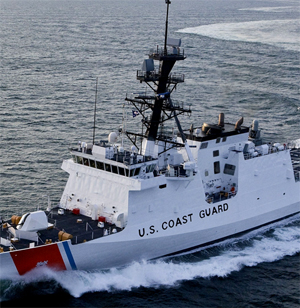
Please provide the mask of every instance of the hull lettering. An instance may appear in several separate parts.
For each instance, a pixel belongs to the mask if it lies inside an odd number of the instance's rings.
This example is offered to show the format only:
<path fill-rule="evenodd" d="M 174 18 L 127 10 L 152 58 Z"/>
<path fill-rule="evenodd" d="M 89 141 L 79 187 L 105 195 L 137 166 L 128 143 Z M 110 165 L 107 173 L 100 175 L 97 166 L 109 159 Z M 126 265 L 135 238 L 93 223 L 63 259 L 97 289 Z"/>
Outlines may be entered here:
<path fill-rule="evenodd" d="M 212 207 L 214 208 L 209 208 L 202 210 L 199 212 L 199 216 L 201 219 L 207 217 L 212 216 L 216 214 L 222 213 L 227 211 L 229 207 L 227 203 L 222 204 L 217 206 Z"/>

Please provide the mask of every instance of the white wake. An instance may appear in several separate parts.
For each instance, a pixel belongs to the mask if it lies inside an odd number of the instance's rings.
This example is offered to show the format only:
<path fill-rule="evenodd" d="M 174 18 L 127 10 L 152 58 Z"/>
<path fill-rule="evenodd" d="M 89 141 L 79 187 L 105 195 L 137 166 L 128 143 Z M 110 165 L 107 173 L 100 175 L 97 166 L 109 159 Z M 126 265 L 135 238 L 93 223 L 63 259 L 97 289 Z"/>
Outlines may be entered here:
<path fill-rule="evenodd" d="M 218 39 L 261 43 L 272 45 L 289 50 L 300 51 L 300 23 L 298 19 L 289 19 L 285 20 L 268 20 L 232 23 L 222 23 L 205 25 L 189 28 L 180 29 L 176 32 L 201 35 Z"/>

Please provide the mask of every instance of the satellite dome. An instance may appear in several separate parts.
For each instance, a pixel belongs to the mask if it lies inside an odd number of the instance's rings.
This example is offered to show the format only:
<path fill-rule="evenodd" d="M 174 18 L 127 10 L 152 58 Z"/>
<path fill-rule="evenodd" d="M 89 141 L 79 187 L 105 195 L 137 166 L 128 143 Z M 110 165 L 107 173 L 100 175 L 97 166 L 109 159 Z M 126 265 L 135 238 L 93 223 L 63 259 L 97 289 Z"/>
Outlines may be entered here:
<path fill-rule="evenodd" d="M 108 141 L 111 143 L 115 143 L 117 140 L 118 136 L 115 132 L 111 132 L 108 137 Z"/>

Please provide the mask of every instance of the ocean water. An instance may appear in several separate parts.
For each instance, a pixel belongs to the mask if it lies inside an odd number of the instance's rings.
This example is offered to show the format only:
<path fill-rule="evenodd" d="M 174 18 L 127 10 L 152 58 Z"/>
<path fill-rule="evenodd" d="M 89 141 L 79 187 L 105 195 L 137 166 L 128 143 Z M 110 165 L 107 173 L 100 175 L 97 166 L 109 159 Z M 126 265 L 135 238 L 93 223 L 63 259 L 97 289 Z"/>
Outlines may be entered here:
<path fill-rule="evenodd" d="M 146 90 L 136 79 L 136 73 L 150 49 L 163 44 L 166 5 L 164 0 L 85 0 L 0 0 L 1 92 L 0 111 L 0 216 L 5 217 L 46 206 L 48 194 L 54 204 L 58 202 L 68 176 L 60 169 L 62 160 L 69 158 L 68 145 L 92 140 L 96 77 L 98 82 L 96 139 L 103 139 L 121 125 L 125 94 Z M 185 83 L 180 85 L 173 96 L 174 100 L 191 106 L 192 116 L 182 118 L 183 127 L 217 121 L 219 112 L 224 112 L 226 121 L 235 121 L 243 115 L 245 125 L 250 125 L 253 119 L 258 119 L 265 141 L 288 143 L 300 138 L 300 82 L 299 1 L 185 0 L 173 0 L 170 7 L 169 36 L 181 38 L 187 59 L 177 64 L 173 71 L 185 74 Z M 55 273 L 49 270 L 10 279 L 0 277 L 0 306 L 111 307 L 300 307 L 300 215 L 288 219 L 201 250 L 167 259 L 131 264 L 122 268 L 94 272 L 79 271 Z M 128 119 L 128 127 L 138 127 L 133 119 Z"/>

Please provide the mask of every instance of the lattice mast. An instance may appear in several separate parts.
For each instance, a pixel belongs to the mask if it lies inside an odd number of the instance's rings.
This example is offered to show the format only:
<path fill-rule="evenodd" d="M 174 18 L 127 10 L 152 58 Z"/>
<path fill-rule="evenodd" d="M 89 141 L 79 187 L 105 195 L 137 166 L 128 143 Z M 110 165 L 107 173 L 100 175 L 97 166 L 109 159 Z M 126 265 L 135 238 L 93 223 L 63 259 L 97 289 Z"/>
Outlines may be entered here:
<path fill-rule="evenodd" d="M 177 116 L 185 112 L 191 112 L 191 110 L 179 106 L 175 106 L 172 102 L 170 96 L 172 92 L 176 87 L 178 83 L 184 82 L 184 74 L 171 74 L 173 67 L 177 61 L 185 59 L 184 52 L 180 49 L 181 43 L 181 39 L 176 39 L 168 38 L 168 18 L 170 1 L 166 0 L 167 8 L 165 27 L 165 37 L 163 50 L 157 46 L 157 49 L 149 54 L 149 59 L 145 59 L 141 70 L 137 72 L 137 78 L 141 83 L 144 82 L 151 88 L 154 93 L 154 96 L 144 95 L 139 95 L 134 98 L 126 98 L 127 101 L 131 102 L 143 117 L 142 121 L 146 128 L 143 145 L 142 154 L 152 156 L 154 151 L 155 141 L 161 139 L 158 135 L 159 126 L 164 122 L 173 118 L 175 119 L 180 132 L 182 132 Z M 145 112 L 150 108 L 152 112 L 150 120 L 145 116 Z M 157 72 L 154 68 L 154 61 L 159 61 L 159 68 Z M 141 134 L 126 132 L 127 135 L 141 136 Z"/>

